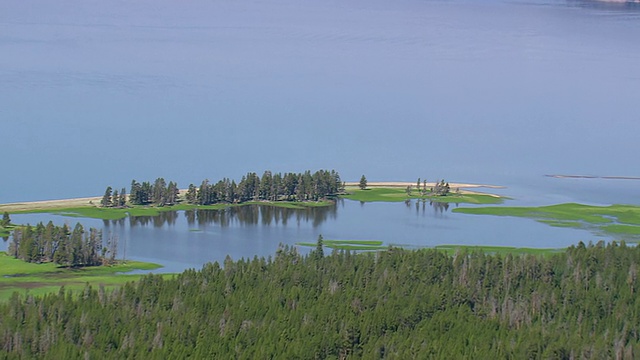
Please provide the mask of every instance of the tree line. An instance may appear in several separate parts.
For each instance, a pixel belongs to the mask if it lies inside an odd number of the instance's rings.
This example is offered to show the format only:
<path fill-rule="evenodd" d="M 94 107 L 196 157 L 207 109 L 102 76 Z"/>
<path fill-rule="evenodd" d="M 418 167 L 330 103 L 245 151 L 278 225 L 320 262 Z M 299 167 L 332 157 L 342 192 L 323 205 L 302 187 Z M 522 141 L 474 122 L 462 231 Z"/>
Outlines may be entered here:
<path fill-rule="evenodd" d="M 45 225 L 41 222 L 34 226 L 28 225 L 15 228 L 12 235 L 12 240 L 9 246 L 8 253 L 16 258 L 32 263 L 53 262 L 63 266 L 73 267 L 88 266 L 95 266 L 114 262 L 117 250 L 117 242 L 115 238 L 108 241 L 107 246 L 103 246 L 102 232 L 94 228 L 85 231 L 84 227 L 78 222 L 72 230 L 66 225 L 56 227 L 51 221 Z"/>
<path fill-rule="evenodd" d="M 339 175 L 335 170 L 319 170 L 314 173 L 307 171 L 303 173 L 273 173 L 267 170 L 260 176 L 253 172 L 246 173 L 239 182 L 226 178 L 220 180 L 214 183 L 205 178 L 199 186 L 190 183 L 185 194 L 181 198 L 177 183 L 171 181 L 167 183 L 164 178 L 157 178 L 154 183 L 132 181 L 128 200 L 131 205 L 153 205 L 158 206 L 173 205 L 184 200 L 187 204 L 208 205 L 224 203 L 242 203 L 250 201 L 317 201 L 338 194 L 344 187 Z M 120 192 L 114 191 L 110 185 L 106 190 L 101 202 L 102 207 L 126 207 L 126 189 L 122 188 Z"/>
<path fill-rule="evenodd" d="M 417 180 L 415 189 L 418 191 L 421 196 L 425 196 L 429 194 L 433 196 L 446 196 L 450 194 L 450 184 L 443 179 L 435 182 L 433 187 L 427 188 L 427 179 L 423 179 L 421 184 L 421 178 L 418 178 Z M 411 196 L 413 189 L 413 185 L 408 185 L 406 189 L 407 196 Z"/>
<path fill-rule="evenodd" d="M 206 264 L 200 271 L 188 270 L 169 279 L 160 275 L 148 275 L 111 292 L 89 286 L 76 294 L 65 290 L 41 297 L 15 295 L 0 307 L 0 355 L 10 359 L 40 357 L 47 358 L 293 358 L 316 359 L 511 358 L 515 359 L 636 358 L 640 355 L 640 307 L 638 272 L 640 248 L 616 243 L 580 244 L 551 256 L 485 254 L 481 252 L 462 250 L 452 256 L 434 249 L 411 251 L 394 248 L 375 253 L 334 252 L 325 256 L 320 238 L 319 247 L 306 256 L 300 255 L 295 248 L 283 247 L 272 257 L 234 260 L 227 258 L 223 264 Z"/>

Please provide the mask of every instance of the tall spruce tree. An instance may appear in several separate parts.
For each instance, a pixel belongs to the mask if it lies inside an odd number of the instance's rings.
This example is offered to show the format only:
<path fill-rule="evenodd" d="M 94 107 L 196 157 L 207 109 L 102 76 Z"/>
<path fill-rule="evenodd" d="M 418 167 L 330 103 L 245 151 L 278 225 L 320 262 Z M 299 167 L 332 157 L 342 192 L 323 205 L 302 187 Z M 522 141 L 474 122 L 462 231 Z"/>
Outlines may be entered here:
<path fill-rule="evenodd" d="M 102 207 L 108 207 L 112 206 L 112 187 L 110 186 L 109 185 L 106 189 L 100 204 L 101 204 Z"/>
<path fill-rule="evenodd" d="M 6 226 L 10 225 L 11 221 L 9 213 L 5 211 L 3 214 L 2 221 L 0 222 L 0 226 L 4 227 L 8 227 Z"/>
<path fill-rule="evenodd" d="M 359 183 L 359 188 L 362 190 L 366 189 L 367 185 L 367 180 L 365 176 L 366 175 L 362 175 L 362 176 Z"/>

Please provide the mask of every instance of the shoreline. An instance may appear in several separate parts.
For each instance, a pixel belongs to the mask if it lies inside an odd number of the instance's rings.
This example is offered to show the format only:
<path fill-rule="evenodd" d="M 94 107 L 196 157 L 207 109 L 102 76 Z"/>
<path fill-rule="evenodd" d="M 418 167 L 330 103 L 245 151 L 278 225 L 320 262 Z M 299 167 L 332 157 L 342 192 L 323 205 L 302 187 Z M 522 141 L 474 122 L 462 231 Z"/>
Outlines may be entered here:
<path fill-rule="evenodd" d="M 374 181 L 370 182 L 367 182 L 367 187 L 405 187 L 410 185 L 412 186 L 416 185 L 416 182 L 389 181 L 381 182 Z M 449 182 L 450 188 L 481 188 L 502 189 L 507 188 L 504 186 L 486 184 L 482 184 L 460 183 Z M 360 182 L 345 182 L 345 186 L 358 186 Z M 435 186 L 436 182 L 426 182 L 427 187 L 431 187 Z"/>
<path fill-rule="evenodd" d="M 31 201 L 18 202 L 10 203 L 0 204 L 0 212 L 17 212 L 37 210 L 52 210 L 64 208 L 85 207 L 97 207 L 102 197 L 99 196 L 95 197 L 88 197 L 76 198 L 53 200 Z"/>
<path fill-rule="evenodd" d="M 55 210 L 73 208 L 91 207 L 100 208 L 98 205 L 103 196 L 93 196 L 87 197 L 52 200 L 26 201 L 0 204 L 0 213 L 6 212 L 11 213 L 17 212 L 40 211 Z M 484 184 L 456 183 L 448 183 L 452 189 L 459 188 L 463 194 L 479 194 L 500 197 L 499 195 L 481 192 L 468 189 L 477 189 L 481 188 L 496 189 L 501 189 L 506 188 L 503 186 Z M 410 185 L 415 186 L 416 182 L 387 181 L 389 182 L 368 182 L 367 187 L 374 188 L 403 188 Z M 359 186 L 359 182 L 344 182 L 347 187 Z M 431 187 L 435 186 L 435 182 L 427 182 L 427 187 Z M 179 194 L 183 194 L 187 191 L 182 189 Z"/>
<path fill-rule="evenodd" d="M 460 194 L 477 195 L 485 195 L 497 198 L 503 198 L 500 195 L 473 190 L 468 189 L 477 189 L 481 188 L 494 189 L 503 189 L 507 188 L 504 186 L 485 184 L 456 183 L 449 183 L 450 189 L 460 189 Z M 407 186 L 411 186 L 415 188 L 416 182 L 402 182 L 398 181 L 396 182 L 367 182 L 367 188 L 406 188 Z M 359 187 L 359 182 L 345 182 L 345 187 Z M 433 187 L 437 184 L 433 182 L 426 182 L 427 187 Z"/>

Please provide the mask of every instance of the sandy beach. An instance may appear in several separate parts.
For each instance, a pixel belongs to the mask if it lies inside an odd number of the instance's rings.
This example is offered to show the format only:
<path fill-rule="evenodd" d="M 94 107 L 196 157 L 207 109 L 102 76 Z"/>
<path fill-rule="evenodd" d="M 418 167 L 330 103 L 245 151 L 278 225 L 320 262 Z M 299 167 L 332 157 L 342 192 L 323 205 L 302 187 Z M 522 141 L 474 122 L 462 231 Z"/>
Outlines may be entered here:
<path fill-rule="evenodd" d="M 50 209 L 65 208 L 97 206 L 100 202 L 101 196 L 90 197 L 67 199 L 54 200 L 36 201 L 0 204 L 0 213 L 7 211 L 8 212 L 13 212 L 33 210 Z"/>
<path fill-rule="evenodd" d="M 505 188 L 502 186 L 483 184 L 455 183 L 451 182 L 449 184 L 452 189 L 458 188 L 462 189 L 475 188 L 483 188 L 500 189 Z M 367 182 L 367 187 L 405 187 L 410 185 L 414 186 L 418 183 L 414 182 Z M 358 186 L 360 182 L 345 182 L 346 186 Z M 426 182 L 427 187 L 431 187 L 435 186 L 435 182 Z M 421 187 L 423 184 L 421 181 Z"/>

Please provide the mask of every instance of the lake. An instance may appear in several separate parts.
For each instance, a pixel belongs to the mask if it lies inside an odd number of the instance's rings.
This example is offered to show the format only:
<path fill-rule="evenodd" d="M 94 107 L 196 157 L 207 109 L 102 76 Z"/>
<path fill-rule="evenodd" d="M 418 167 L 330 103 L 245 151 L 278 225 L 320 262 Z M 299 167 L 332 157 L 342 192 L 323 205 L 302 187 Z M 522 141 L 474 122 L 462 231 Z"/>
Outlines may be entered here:
<path fill-rule="evenodd" d="M 183 188 L 206 179 L 239 178 L 248 171 L 297 172 L 325 168 L 338 170 L 345 181 L 357 181 L 363 173 L 371 181 L 414 181 L 418 178 L 518 186 L 534 182 L 547 173 L 610 176 L 640 176 L 638 164 L 640 121 L 640 66 L 640 7 L 633 4 L 610 4 L 594 1 L 540 1 L 308 0 L 139 0 L 81 0 L 5 0 L 0 3 L 0 114 L 2 121 L 3 170 L 0 185 L 0 203 L 102 195 L 106 186 L 128 187 L 132 179 L 153 181 L 157 177 L 175 181 Z"/>
<path fill-rule="evenodd" d="M 418 178 L 504 185 L 513 205 L 540 205 L 574 201 L 593 204 L 640 203 L 638 180 L 554 179 L 547 174 L 639 177 L 640 87 L 640 7 L 636 4 L 617 4 L 593 1 L 496 1 L 268 0 L 264 1 L 178 0 L 31 1 L 7 0 L 0 2 L 0 106 L 3 170 L 0 179 L 0 203 L 102 195 L 106 186 L 128 187 L 132 179 L 144 181 L 162 177 L 183 187 L 206 179 L 239 178 L 248 171 L 300 172 L 305 170 L 336 169 L 346 181 L 357 181 L 363 173 L 371 181 L 414 181 Z M 321 232 L 326 238 L 382 240 L 390 244 L 426 245 L 444 243 L 562 247 L 594 236 L 588 232 L 550 228 L 526 219 L 476 217 L 401 204 L 361 204 L 344 201 L 326 215 L 295 215 L 286 223 L 264 220 L 259 209 L 256 223 L 245 223 L 232 216 L 228 227 L 214 221 L 202 227 L 189 224 L 184 212 L 163 226 L 112 224 L 105 228 L 126 239 L 129 256 L 142 258 L 153 243 L 155 261 L 176 260 L 175 270 L 222 258 L 272 254 L 280 242 L 314 241 Z"/>

